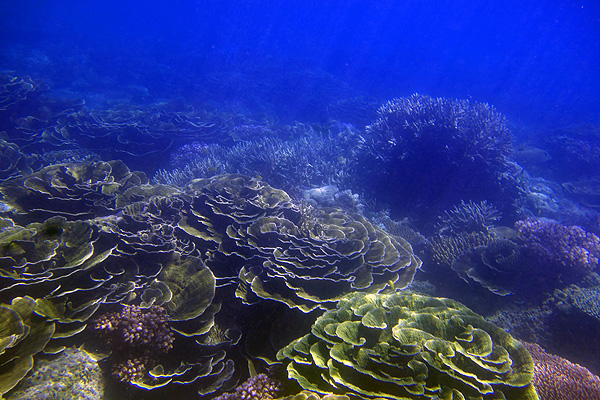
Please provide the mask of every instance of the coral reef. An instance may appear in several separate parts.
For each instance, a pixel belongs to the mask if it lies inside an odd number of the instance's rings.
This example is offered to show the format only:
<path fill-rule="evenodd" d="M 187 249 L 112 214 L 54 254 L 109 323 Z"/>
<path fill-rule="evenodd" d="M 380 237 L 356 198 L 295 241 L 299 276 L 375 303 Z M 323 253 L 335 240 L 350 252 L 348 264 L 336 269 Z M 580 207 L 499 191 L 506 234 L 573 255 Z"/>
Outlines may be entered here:
<path fill-rule="evenodd" d="M 352 193 L 351 189 L 340 190 L 337 186 L 329 185 L 320 187 L 302 190 L 302 198 L 307 202 L 312 205 L 323 207 L 339 207 L 349 212 L 361 214 L 365 207 L 360 201 L 359 195 Z"/>
<path fill-rule="evenodd" d="M 337 308 L 326 312 L 316 320 L 310 333 L 294 341 L 279 351 L 278 359 L 288 362 L 287 367 L 289 377 L 296 380 L 303 389 L 325 394 L 346 394 L 366 399 L 373 398 L 482 398 L 538 399 L 532 384 L 534 367 L 531 357 L 523 345 L 503 330 L 488 322 L 461 304 L 452 300 L 399 292 L 373 295 L 360 293 L 349 294 L 337 304 Z"/>
<path fill-rule="evenodd" d="M 402 237 L 410 243 L 413 247 L 427 243 L 426 242 L 426 238 L 411 224 L 407 218 L 398 221 L 391 218 L 389 214 L 389 210 L 369 215 L 369 218 L 376 224 L 390 234 L 394 236 L 398 236 Z"/>
<path fill-rule="evenodd" d="M 600 263 L 600 237 L 577 226 L 566 226 L 553 221 L 537 219 L 529 219 L 522 221 L 518 221 L 515 226 L 519 234 L 519 239 L 523 246 L 525 251 L 533 260 L 543 267 L 545 273 L 550 273 L 568 275 L 585 275 L 597 268 Z"/>
<path fill-rule="evenodd" d="M 262 373 L 248 379 L 237 387 L 234 392 L 222 394 L 214 399 L 217 400 L 271 400 L 278 397 L 278 396 L 281 391 L 282 387 L 281 383 L 270 377 L 266 374 Z"/>
<path fill-rule="evenodd" d="M 553 330 L 548 328 L 553 325 L 551 319 L 559 311 L 549 303 L 538 306 L 528 306 L 512 304 L 508 306 L 496 311 L 491 315 L 486 316 L 486 320 L 504 329 L 516 338 L 522 340 L 544 344 L 554 344 L 558 338 L 553 337 Z"/>
<path fill-rule="evenodd" d="M 569 296 L 572 302 L 575 307 L 591 317 L 597 319 L 600 323 L 600 287 L 592 288 L 580 288 L 575 286 L 570 288 L 572 290 L 565 290 L 565 292 L 570 292 Z"/>
<path fill-rule="evenodd" d="M 35 365 L 30 374 L 23 380 L 6 396 L 6 400 L 41 400 L 64 399 L 93 400 L 99 400 L 103 399 L 104 383 L 100 369 L 95 359 L 83 350 L 76 348 L 67 348 L 55 359 L 43 359 L 36 361 Z"/>
<path fill-rule="evenodd" d="M 36 315 L 52 321 L 57 333 L 50 338 L 44 349 L 52 353 L 83 338 L 89 321 L 118 304 L 132 310 L 162 306 L 168 311 L 170 329 L 177 338 L 168 357 L 148 363 L 148 355 L 139 349 L 115 351 L 122 358 L 113 360 L 116 375 L 137 387 L 167 393 L 175 385 L 182 391 L 207 394 L 231 388 L 240 373 L 228 352 L 240 340 L 240 332 L 225 323 L 221 329 L 215 324 L 223 299 L 236 296 L 248 305 L 267 299 L 304 312 L 329 307 L 346 293 L 355 290 L 376 293 L 391 287 L 402 288 L 410 283 L 421 263 L 409 243 L 401 237 L 391 236 L 361 215 L 335 208 L 320 208 L 298 204 L 285 192 L 256 179 L 241 175 L 225 175 L 192 181 L 186 189 L 147 184 L 143 173 L 131 172 L 121 161 L 72 163 L 50 166 L 28 176 L 7 182 L 1 186 L 3 216 L 0 220 L 0 301 L 7 302 L 26 294 L 36 295 Z"/>
<path fill-rule="evenodd" d="M 546 171 L 550 178 L 556 181 L 561 182 L 579 179 L 589 177 L 588 173 L 590 172 L 595 175 L 594 171 L 598 171 L 600 167 L 600 132 L 598 127 L 590 124 L 585 125 L 583 124 L 558 128 L 539 136 L 542 141 L 540 145 L 552 155 L 552 160 L 548 161 Z M 569 165 L 569 168 L 564 168 L 565 165 Z"/>
<path fill-rule="evenodd" d="M 573 181 L 563 182 L 562 185 L 570 196 L 589 207 L 596 208 L 600 208 L 600 176 L 594 176 L 590 177 L 586 177 Z"/>
<path fill-rule="evenodd" d="M 142 379 L 147 371 L 154 367 L 156 363 L 173 348 L 174 336 L 168 324 L 169 318 L 165 308 L 154 305 L 146 310 L 136 306 L 125 306 L 121 311 L 103 315 L 95 322 L 94 327 L 103 336 L 107 339 L 114 356 L 112 373 L 118 379 L 125 382 L 138 381 Z"/>
<path fill-rule="evenodd" d="M 528 275 L 538 271 L 529 271 L 526 266 L 521 265 L 522 260 L 520 247 L 513 241 L 503 238 L 492 238 L 489 243 L 470 248 L 453 260 L 451 267 L 460 277 L 468 283 L 476 282 L 493 293 L 504 296 L 512 293 L 525 283 L 529 292 L 532 288 L 526 283 L 530 281 Z"/>
<path fill-rule="evenodd" d="M 48 166 L 30 175 L 8 182 L 0 188 L 0 194 L 4 196 L 4 201 L 11 204 L 15 210 L 11 218 L 17 219 L 21 222 L 42 221 L 47 218 L 59 215 L 69 219 L 85 219 L 114 214 L 117 208 L 130 202 L 130 194 L 126 193 L 128 189 L 132 190 L 138 199 L 139 187 L 148 183 L 146 175 L 140 172 L 132 172 L 122 161 L 92 162 L 59 164 Z"/>
<path fill-rule="evenodd" d="M 3 140 L 0 136 L 0 182 L 8 180 L 12 178 L 32 173 L 35 167 L 40 165 L 41 158 L 35 155 L 22 152 L 16 144 Z"/>
<path fill-rule="evenodd" d="M 541 400 L 570 400 L 575 399 L 600 400 L 600 378 L 585 368 L 577 364 L 571 362 L 561 357 L 547 353 L 540 345 L 523 342 L 533 359 L 535 368 L 534 381 L 534 385 Z"/>
<path fill-rule="evenodd" d="M 350 397 L 343 395 L 327 394 L 322 396 L 318 393 L 307 391 L 302 391 L 301 393 L 291 396 L 283 397 L 282 400 L 350 400 Z"/>
<path fill-rule="evenodd" d="M 534 302 L 520 302 L 516 305 L 513 301 L 494 311 L 487 319 L 510 332 L 516 338 L 530 342 L 537 343 L 552 352 L 584 365 L 596 374 L 600 371 L 600 320 L 596 314 L 596 305 L 592 302 L 597 299 L 599 287 L 597 280 L 588 287 L 580 287 L 576 285 L 571 285 L 564 289 L 557 289 Z M 585 345 L 581 346 L 581 341 L 572 338 L 579 338 L 585 341 Z"/>

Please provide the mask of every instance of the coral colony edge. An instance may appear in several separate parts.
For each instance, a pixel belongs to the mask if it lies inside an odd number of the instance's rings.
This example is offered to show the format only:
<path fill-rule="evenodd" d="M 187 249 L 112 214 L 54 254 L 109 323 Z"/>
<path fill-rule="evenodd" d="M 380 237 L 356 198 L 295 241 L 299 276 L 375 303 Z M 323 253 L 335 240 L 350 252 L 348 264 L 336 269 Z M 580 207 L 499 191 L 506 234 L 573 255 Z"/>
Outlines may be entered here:
<path fill-rule="evenodd" d="M 551 182 L 531 175 L 518 161 L 508 120 L 491 105 L 467 100 L 414 95 L 390 100 L 377 108 L 367 102 L 348 103 L 353 115 L 373 115 L 363 127 L 332 118 L 322 123 L 257 121 L 241 113 L 155 107 L 121 107 L 93 110 L 78 102 L 47 98 L 43 84 L 27 76 L 3 76 L 0 94 L 0 118 L 7 133 L 0 136 L 0 395 L 8 400 L 41 398 L 122 399 L 202 398 L 223 400 L 276 399 L 454 399 L 509 400 L 600 399 L 600 224 L 591 193 L 586 204 Z M 141 167 L 145 157 L 161 159 L 164 167 L 150 176 Z"/>

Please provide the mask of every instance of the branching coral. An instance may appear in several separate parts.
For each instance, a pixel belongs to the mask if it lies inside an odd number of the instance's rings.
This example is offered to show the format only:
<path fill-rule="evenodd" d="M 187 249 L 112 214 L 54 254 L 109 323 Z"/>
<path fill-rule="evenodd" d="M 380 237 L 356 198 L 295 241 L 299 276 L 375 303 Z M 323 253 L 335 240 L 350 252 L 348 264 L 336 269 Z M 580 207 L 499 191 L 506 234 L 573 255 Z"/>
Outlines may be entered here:
<path fill-rule="evenodd" d="M 449 211 L 446 211 L 444 216 L 440 216 L 440 235 L 447 231 L 457 233 L 468 231 L 470 232 L 474 231 L 487 232 L 493 227 L 496 221 L 500 219 L 501 215 L 500 211 L 494 206 L 485 200 L 477 203 L 470 200 L 465 203 L 463 199 L 460 204 Z"/>
<path fill-rule="evenodd" d="M 349 176 L 349 167 L 346 150 L 337 139 L 324 137 L 313 134 L 309 135 L 305 132 L 303 137 L 287 140 L 272 137 L 256 138 L 252 141 L 239 143 L 232 147 L 225 147 L 217 145 L 205 146 L 196 146 L 200 151 L 188 157 L 185 165 L 177 164 L 177 168 L 171 171 L 161 170 L 154 177 L 155 182 L 184 187 L 193 179 L 206 178 L 225 173 L 240 173 L 252 176 L 260 176 L 271 184 L 280 188 L 298 190 L 298 187 L 305 187 L 347 183 Z M 174 158 L 178 160 L 189 151 L 190 146 L 186 145 L 175 153 Z M 325 153 L 329 157 L 322 157 Z"/>
<path fill-rule="evenodd" d="M 600 400 L 600 378 L 591 373 L 588 369 L 555 355 L 547 353 L 540 345 L 523 343 L 533 358 L 535 367 L 534 384 L 541 400 L 572 400 L 577 399 L 596 400 Z"/>
<path fill-rule="evenodd" d="M 372 124 L 367 127 L 367 131 L 387 136 L 389 140 L 385 143 L 381 142 L 380 145 L 390 148 L 397 147 L 407 153 L 416 150 L 410 144 L 426 140 L 433 139 L 444 144 L 452 144 L 446 151 L 455 152 L 461 150 L 465 152 L 462 156 L 472 160 L 479 158 L 486 160 L 503 159 L 512 151 L 512 137 L 507 126 L 505 117 L 488 104 L 443 98 L 435 98 L 415 94 L 407 98 L 397 98 L 384 104 L 379 110 L 379 118 Z"/>
<path fill-rule="evenodd" d="M 378 119 L 366 128 L 366 132 L 356 156 L 356 177 L 366 191 L 380 200 L 393 204 L 404 212 L 417 211 L 422 207 L 442 209 L 466 196 L 477 198 L 487 198 L 503 209 L 510 208 L 515 196 L 519 195 L 519 183 L 513 173 L 509 160 L 512 149 L 512 137 L 504 117 L 489 105 L 462 100 L 429 97 L 416 94 L 406 98 L 393 99 L 380 108 Z"/>
<path fill-rule="evenodd" d="M 103 315 L 96 321 L 94 328 L 106 337 L 112 349 L 115 358 L 112 372 L 115 377 L 122 381 L 128 382 L 142 380 L 146 372 L 156 364 L 158 358 L 170 351 L 173 346 L 174 336 L 168 325 L 169 318 L 164 308 L 157 306 L 152 306 L 145 310 L 136 306 L 125 306 L 121 312 L 115 312 Z"/>
<path fill-rule="evenodd" d="M 270 400 L 276 398 L 281 391 L 282 387 L 281 383 L 270 377 L 266 374 L 262 373 L 250 378 L 237 387 L 233 393 L 226 393 L 216 398 L 215 400 Z"/>
<path fill-rule="evenodd" d="M 528 254 L 539 264 L 545 266 L 544 270 L 548 272 L 548 267 L 552 267 L 554 273 L 567 273 L 586 274 L 597 268 L 600 264 L 600 237 L 577 226 L 566 226 L 559 223 L 547 220 L 530 219 L 517 222 L 515 226 L 519 234 L 519 238 Z"/>

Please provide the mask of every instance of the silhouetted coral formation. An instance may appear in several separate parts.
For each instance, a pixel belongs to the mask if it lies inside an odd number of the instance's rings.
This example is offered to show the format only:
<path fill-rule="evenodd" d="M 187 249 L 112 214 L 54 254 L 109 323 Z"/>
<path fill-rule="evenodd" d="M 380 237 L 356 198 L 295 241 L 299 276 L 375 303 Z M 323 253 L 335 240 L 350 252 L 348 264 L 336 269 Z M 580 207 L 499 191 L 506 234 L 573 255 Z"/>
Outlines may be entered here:
<path fill-rule="evenodd" d="M 512 137 L 503 115 L 487 104 L 443 98 L 435 98 L 415 94 L 409 97 L 393 99 L 379 108 L 378 119 L 367 127 L 358 151 L 355 177 L 368 193 L 382 201 L 387 201 L 399 210 L 424 213 L 421 208 L 426 206 L 428 211 L 447 208 L 449 204 L 456 203 L 466 195 L 475 198 L 485 198 L 497 205 L 503 211 L 512 211 L 512 203 L 519 194 L 517 171 L 509 160 L 512 149 Z"/>

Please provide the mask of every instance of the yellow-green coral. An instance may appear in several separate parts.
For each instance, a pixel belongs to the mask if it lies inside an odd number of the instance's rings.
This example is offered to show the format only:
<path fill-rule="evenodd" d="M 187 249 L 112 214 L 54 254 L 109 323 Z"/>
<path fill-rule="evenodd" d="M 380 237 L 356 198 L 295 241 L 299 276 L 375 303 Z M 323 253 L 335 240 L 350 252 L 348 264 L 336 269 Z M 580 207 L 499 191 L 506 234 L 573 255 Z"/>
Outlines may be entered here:
<path fill-rule="evenodd" d="M 54 332 L 54 324 L 35 314 L 36 304 L 35 300 L 29 297 L 20 297 L 12 300 L 11 304 L 0 304 L 0 397 L 14 387 L 33 367 L 33 357 L 44 349 Z"/>
<path fill-rule="evenodd" d="M 317 319 L 310 333 L 294 341 L 278 352 L 278 359 L 289 361 L 287 368 L 289 377 L 296 380 L 303 389 L 324 394 L 342 394 L 365 399 L 498 399 L 531 400 L 538 399 L 532 384 L 534 367 L 532 359 L 524 346 L 507 333 L 456 301 L 401 292 L 389 294 L 375 294 L 353 293 L 341 300 L 336 309 L 327 312 Z"/>

